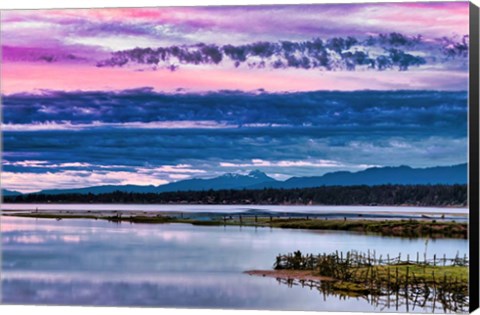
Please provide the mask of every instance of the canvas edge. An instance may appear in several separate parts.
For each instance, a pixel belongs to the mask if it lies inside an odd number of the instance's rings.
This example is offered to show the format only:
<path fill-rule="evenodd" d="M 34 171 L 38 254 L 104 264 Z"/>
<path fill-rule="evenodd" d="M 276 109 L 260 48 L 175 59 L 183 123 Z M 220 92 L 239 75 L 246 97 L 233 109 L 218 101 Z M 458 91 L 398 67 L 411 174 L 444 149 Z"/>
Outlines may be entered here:
<path fill-rule="evenodd" d="M 480 195 L 479 171 L 479 145 L 480 129 L 479 102 L 480 98 L 479 93 L 480 88 L 479 71 L 479 39 L 480 35 L 479 24 L 479 7 L 470 1 L 469 18 L 469 40 L 470 44 L 469 51 L 469 89 L 468 104 L 469 112 L 468 116 L 469 124 L 469 162 L 468 187 L 469 191 L 468 195 L 469 213 L 469 257 L 470 261 L 469 272 L 469 312 L 471 313 L 479 309 L 480 287 L 480 202 L 479 193 Z M 0 158 L 3 154 L 3 142 L 2 131 L 0 127 Z M 0 305 L 6 305 L 2 303 L 1 280 L 0 283 Z M 0 213 L 3 201 L 3 197 L 0 190 Z M 0 16 L 3 12 L 13 10 L 11 9 L 0 9 Z M 2 121 L 2 108 L 0 105 L 0 121 Z M 2 262 L 1 255 L 1 241 L 0 244 L 0 267 Z M 2 51 L 0 48 L 0 60 L 2 60 Z M 2 95 L 0 92 L 0 104 L 2 104 Z M 387 3 L 390 1 L 386 0 L 378 3 Z M 325 2 L 321 4 L 328 4 L 332 2 Z M 19 9 L 22 10 L 33 10 L 31 9 Z M 2 67 L 0 61 L 0 72 Z M 137 7 L 126 7 L 129 8 L 139 8 Z M 0 173 L 2 166 L 0 163 Z M 1 80 L 0 82 L 0 91 L 1 89 Z"/>
<path fill-rule="evenodd" d="M 470 14 L 469 18 L 470 26 L 469 37 L 470 41 L 469 64 L 469 210 L 470 214 L 469 221 L 469 241 L 470 261 L 469 284 L 469 292 L 470 298 L 469 307 L 469 311 L 472 312 L 479 308 L 479 262 L 480 258 L 479 251 L 479 172 L 479 135 L 480 131 L 479 126 L 480 122 L 479 117 L 479 89 L 480 85 L 479 80 L 479 9 L 474 3 L 470 2 Z"/>

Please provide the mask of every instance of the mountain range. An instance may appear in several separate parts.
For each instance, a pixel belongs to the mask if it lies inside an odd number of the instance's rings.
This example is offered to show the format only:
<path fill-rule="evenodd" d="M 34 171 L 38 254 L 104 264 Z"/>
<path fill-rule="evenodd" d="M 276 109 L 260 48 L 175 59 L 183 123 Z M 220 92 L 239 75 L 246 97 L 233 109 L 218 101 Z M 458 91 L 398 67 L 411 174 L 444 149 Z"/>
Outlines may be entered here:
<path fill-rule="evenodd" d="M 275 188 L 279 189 L 304 188 L 324 186 L 379 185 L 385 184 L 412 185 L 445 184 L 467 184 L 467 163 L 450 166 L 441 166 L 426 168 L 413 168 L 408 166 L 388 167 L 375 167 L 356 172 L 342 171 L 327 173 L 321 176 L 301 177 L 293 177 L 284 181 L 280 181 L 270 177 L 259 170 L 255 170 L 245 175 L 233 173 L 227 173 L 218 177 L 207 179 L 194 178 L 157 186 L 121 185 L 109 185 L 70 189 L 43 190 L 36 193 L 43 194 L 95 194 L 110 193 L 116 191 L 138 193 L 156 193 L 182 191 L 218 190 L 225 189 L 254 189 Z M 15 196 L 21 193 L 2 189 L 2 195 L 7 196 Z"/>

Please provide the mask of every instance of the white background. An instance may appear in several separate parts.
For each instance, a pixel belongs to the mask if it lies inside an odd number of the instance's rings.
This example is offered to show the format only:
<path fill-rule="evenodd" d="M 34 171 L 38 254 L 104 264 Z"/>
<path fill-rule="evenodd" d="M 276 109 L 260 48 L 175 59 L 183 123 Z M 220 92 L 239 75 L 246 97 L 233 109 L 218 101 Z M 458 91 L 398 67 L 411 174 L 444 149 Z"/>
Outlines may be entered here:
<path fill-rule="evenodd" d="M 111 7 L 172 6 L 211 5 L 282 4 L 313 3 L 351 3 L 374 2 L 383 2 L 372 0 L 365 1 L 355 0 L 346 1 L 338 0 L 306 0 L 301 1 L 289 0 L 202 0 L 198 1 L 186 0 L 179 0 L 175 1 L 169 0 L 164 1 L 146 0 L 48 0 L 44 1 L 32 0 L 1 0 L 0 5 L 0 9 L 68 8 Z M 306 312 L 253 311 L 225 310 L 171 309 L 137 308 L 73 307 L 18 306 L 0 306 L 0 315 L 22 315 L 29 314 L 42 315 L 46 314 L 51 315 L 82 315 L 86 314 L 99 315 L 156 315 L 160 314 L 165 315 L 257 315 L 306 315 Z M 317 314 L 330 315 L 355 315 L 355 313 L 343 313 L 325 312 Z M 474 3 L 480 6 L 480 0 L 473 0 Z M 400 2 L 416 2 L 411 0 L 404 0 Z M 480 311 L 478 310 L 473 314 L 480 315 Z"/>

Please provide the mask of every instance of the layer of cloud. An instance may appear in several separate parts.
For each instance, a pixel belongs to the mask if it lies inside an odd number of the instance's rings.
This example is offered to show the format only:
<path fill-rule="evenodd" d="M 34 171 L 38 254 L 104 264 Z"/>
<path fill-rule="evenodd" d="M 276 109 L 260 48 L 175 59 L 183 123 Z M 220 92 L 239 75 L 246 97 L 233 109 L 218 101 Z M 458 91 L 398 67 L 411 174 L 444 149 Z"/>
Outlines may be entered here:
<path fill-rule="evenodd" d="M 149 129 L 153 130 L 186 129 L 235 129 L 236 133 L 247 132 L 251 129 L 266 129 L 265 134 L 289 131 L 298 134 L 324 134 L 342 131 L 357 132 L 413 132 L 430 134 L 437 132 L 466 135 L 467 109 L 467 92 L 406 91 L 386 92 L 380 91 L 280 93 L 225 91 L 202 93 L 161 93 L 148 89 L 141 89 L 113 92 L 62 92 L 48 91 L 38 94 L 17 94 L 3 97 L 3 125 L 6 131 L 19 131 L 105 129 Z"/>
<path fill-rule="evenodd" d="M 43 173 L 33 172 L 12 172 L 6 171 L 2 172 L 2 186 L 18 190 L 24 192 L 32 192 L 44 189 L 48 189 L 65 188 L 65 189 L 104 185 L 125 185 L 129 184 L 138 185 L 161 185 L 169 182 L 147 174 L 137 174 L 133 172 L 107 172 L 75 171 L 67 170 L 69 171 L 47 172 Z"/>
<path fill-rule="evenodd" d="M 223 65 L 227 64 L 236 67 L 283 69 L 287 68 L 320 69 L 325 71 L 352 70 L 384 70 L 393 69 L 403 71 L 426 64 L 444 68 L 452 67 L 458 69 L 467 67 L 468 47 L 468 35 L 458 38 L 443 37 L 438 39 L 426 41 L 420 36 L 409 36 L 398 33 L 390 33 L 358 39 L 352 36 L 344 37 L 336 37 L 324 40 L 320 38 L 305 41 L 257 42 L 251 44 L 218 46 L 213 44 L 177 45 L 168 47 L 138 48 L 120 51 L 113 53 L 111 58 L 98 63 L 97 67 L 114 66 L 124 66 L 128 64 L 151 65 L 154 69 L 158 67 L 167 68 L 175 72 L 181 65 Z"/>
<path fill-rule="evenodd" d="M 234 127 L 220 122 L 210 121 L 165 121 L 143 122 L 128 122 L 124 123 L 116 122 L 107 122 L 95 121 L 88 123 L 72 123 L 72 121 L 47 121 L 45 122 L 37 122 L 30 124 L 20 124 L 8 123 L 2 124 L 2 130 L 7 131 L 37 131 L 60 130 L 72 130 L 95 129 L 121 128 L 132 129 L 208 129 L 229 128 Z"/>
<path fill-rule="evenodd" d="M 281 71 L 266 69 L 227 68 L 223 67 L 184 66 L 181 71 L 171 71 L 167 69 L 159 69 L 155 71 L 137 71 L 122 67 L 104 67 L 100 68 L 88 65 L 76 65 L 74 68 L 57 63 L 5 63 L 2 67 L 2 93 L 6 95 L 25 92 L 37 93 L 43 90 L 86 91 L 95 91 L 102 90 L 106 91 L 130 89 L 134 88 L 151 87 L 158 91 L 174 93 L 181 89 L 192 92 L 203 92 L 223 90 L 233 90 L 252 91 L 261 89 L 271 92 L 294 92 L 324 90 L 349 91 L 362 90 L 436 90 L 451 91 L 466 90 L 468 86 L 469 72 L 461 69 L 455 70 L 436 69 L 416 71 L 352 71 L 313 71 L 296 68 L 288 68 Z"/>
<path fill-rule="evenodd" d="M 199 41 L 213 43 L 218 45 L 231 44 L 245 44 L 254 40 L 271 41 L 282 36 L 284 40 L 294 40 L 317 37 L 356 36 L 366 36 L 373 33 L 396 32 L 416 35 L 420 29 L 428 38 L 438 38 L 449 34 L 468 34 L 468 2 L 451 3 L 391 3 L 292 5 L 201 7 L 141 8 L 131 9 L 59 10 L 11 11 L 2 13 L 2 20 L 5 43 L 39 43 L 58 38 L 72 42 L 87 42 L 92 39 L 94 43 L 115 50 L 116 47 L 138 47 L 138 41 L 149 41 L 155 45 L 194 44 Z"/>
<path fill-rule="evenodd" d="M 301 166 L 326 167 L 334 167 L 345 166 L 337 161 L 325 160 L 318 160 L 304 161 L 300 160 L 292 161 L 285 160 L 272 162 L 270 161 L 259 159 L 253 159 L 250 162 L 242 163 L 220 162 L 219 166 L 224 167 L 240 168 L 245 167 L 267 167 L 278 166 L 282 167 Z"/>

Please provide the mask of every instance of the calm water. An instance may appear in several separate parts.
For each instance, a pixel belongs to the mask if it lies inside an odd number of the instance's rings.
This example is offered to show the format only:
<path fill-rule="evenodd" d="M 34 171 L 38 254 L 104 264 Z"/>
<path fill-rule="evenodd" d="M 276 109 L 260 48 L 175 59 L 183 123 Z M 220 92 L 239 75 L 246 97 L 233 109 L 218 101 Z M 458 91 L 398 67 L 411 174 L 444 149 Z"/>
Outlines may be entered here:
<path fill-rule="evenodd" d="M 425 251 L 425 239 L 413 240 L 365 235 L 346 232 L 324 232 L 246 227 L 219 227 L 195 226 L 184 224 L 152 225 L 122 223 L 118 224 L 99 220 L 60 220 L 2 217 L 2 303 L 152 306 L 304 310 L 381 311 L 361 298 L 340 299 L 334 296 L 324 297 L 315 289 L 279 285 L 275 279 L 249 276 L 242 271 L 254 269 L 271 269 L 276 255 L 297 250 L 307 253 L 376 249 L 377 254 L 404 255 Z M 468 241 L 457 239 L 429 240 L 427 250 L 429 258 L 435 254 L 453 257 L 457 252 L 462 255 L 467 252 Z M 431 309 L 420 309 L 416 307 L 415 311 L 431 312 Z"/>

